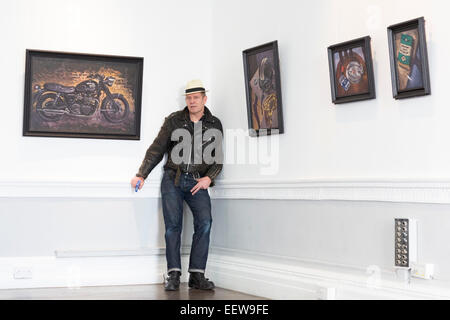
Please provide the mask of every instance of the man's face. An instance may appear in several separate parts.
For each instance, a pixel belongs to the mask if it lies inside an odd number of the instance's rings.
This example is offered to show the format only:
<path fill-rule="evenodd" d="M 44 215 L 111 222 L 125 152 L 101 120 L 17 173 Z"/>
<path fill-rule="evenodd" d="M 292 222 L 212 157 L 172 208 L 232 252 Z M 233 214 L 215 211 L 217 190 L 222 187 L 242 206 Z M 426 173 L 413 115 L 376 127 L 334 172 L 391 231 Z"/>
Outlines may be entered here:
<path fill-rule="evenodd" d="M 186 96 L 185 99 L 187 105 L 190 113 L 196 114 L 197 113 L 202 112 L 207 100 L 207 96 L 202 93 L 193 93 Z"/>

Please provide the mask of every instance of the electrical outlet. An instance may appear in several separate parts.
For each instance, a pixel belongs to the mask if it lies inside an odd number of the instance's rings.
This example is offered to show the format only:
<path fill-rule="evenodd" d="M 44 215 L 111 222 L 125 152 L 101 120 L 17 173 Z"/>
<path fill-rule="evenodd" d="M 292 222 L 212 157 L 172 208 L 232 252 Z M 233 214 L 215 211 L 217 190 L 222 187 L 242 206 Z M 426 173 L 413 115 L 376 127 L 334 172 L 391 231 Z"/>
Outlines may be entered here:
<path fill-rule="evenodd" d="M 395 268 L 405 268 L 410 269 L 417 260 L 417 220 L 413 219 L 405 218 L 395 218 L 395 246 L 394 250 L 395 254 Z"/>
<path fill-rule="evenodd" d="M 32 269 L 28 267 L 16 267 L 18 268 L 14 268 L 14 272 L 13 275 L 14 279 L 32 279 Z"/>
<path fill-rule="evenodd" d="M 424 279 L 429 280 L 433 279 L 434 271 L 434 264 L 414 264 L 412 267 L 412 276 L 415 277 Z"/>
<path fill-rule="evenodd" d="M 336 288 L 324 287 L 322 287 L 317 290 L 318 298 L 320 300 L 335 300 L 336 298 Z"/>

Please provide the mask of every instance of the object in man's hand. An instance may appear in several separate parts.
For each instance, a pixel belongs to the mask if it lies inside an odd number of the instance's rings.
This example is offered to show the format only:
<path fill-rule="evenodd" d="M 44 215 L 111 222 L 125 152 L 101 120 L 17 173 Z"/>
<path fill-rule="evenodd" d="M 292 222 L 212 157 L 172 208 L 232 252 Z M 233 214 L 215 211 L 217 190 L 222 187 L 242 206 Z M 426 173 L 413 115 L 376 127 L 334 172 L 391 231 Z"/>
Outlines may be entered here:
<path fill-rule="evenodd" d="M 137 192 L 139 189 L 140 183 L 141 185 L 141 180 L 138 180 L 138 181 L 135 188 L 135 192 Z"/>

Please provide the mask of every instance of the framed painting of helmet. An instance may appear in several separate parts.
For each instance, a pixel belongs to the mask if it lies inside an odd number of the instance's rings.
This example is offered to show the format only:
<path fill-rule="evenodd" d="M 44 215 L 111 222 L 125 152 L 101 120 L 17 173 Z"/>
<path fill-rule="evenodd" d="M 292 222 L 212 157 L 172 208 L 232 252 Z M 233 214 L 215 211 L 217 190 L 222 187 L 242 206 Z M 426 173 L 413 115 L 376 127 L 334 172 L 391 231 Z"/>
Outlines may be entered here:
<path fill-rule="evenodd" d="M 100 55 L 34 50 L 26 50 L 23 136 L 115 139 L 140 140 L 141 103 L 143 68 L 143 58 L 106 55 Z"/>
<path fill-rule="evenodd" d="M 280 71 L 277 40 L 258 46 L 243 51 L 244 72 L 246 93 L 248 123 L 250 136 L 260 136 L 278 134 L 284 133 L 280 76 Z"/>
<path fill-rule="evenodd" d="M 330 75 L 332 102 L 336 104 L 372 99 L 376 97 L 375 90 L 374 76 L 371 51 L 371 38 L 368 36 L 338 44 L 328 47 L 328 55 Z"/>

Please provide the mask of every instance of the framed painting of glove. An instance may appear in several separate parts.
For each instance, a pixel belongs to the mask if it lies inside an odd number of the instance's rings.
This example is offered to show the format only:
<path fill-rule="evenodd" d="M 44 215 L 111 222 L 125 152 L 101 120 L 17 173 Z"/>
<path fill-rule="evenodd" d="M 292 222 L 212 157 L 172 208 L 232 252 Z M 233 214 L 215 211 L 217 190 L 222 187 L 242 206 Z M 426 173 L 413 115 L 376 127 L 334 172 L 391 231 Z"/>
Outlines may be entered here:
<path fill-rule="evenodd" d="M 269 43 L 252 48 L 243 51 L 244 70 L 246 94 L 248 122 L 250 136 L 258 136 L 284 133 L 282 109 L 282 104 L 278 47 L 277 40 Z"/>
<path fill-rule="evenodd" d="M 26 50 L 26 61 L 23 136 L 82 138 L 119 139 L 140 140 L 141 97 L 142 93 L 143 58 L 58 52 L 34 50 Z"/>
<path fill-rule="evenodd" d="M 388 27 L 388 35 L 390 59 L 393 97 L 399 99 L 432 94 L 431 92 L 427 48 L 425 32 L 425 21 L 423 17 L 415 19 Z"/>
<path fill-rule="evenodd" d="M 371 38 L 367 36 L 365 37 L 345 42 L 328 47 L 328 53 L 332 101 L 334 104 L 338 104 L 371 99 L 375 99 L 375 89 L 373 68 L 371 50 Z"/>

